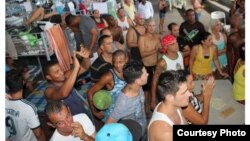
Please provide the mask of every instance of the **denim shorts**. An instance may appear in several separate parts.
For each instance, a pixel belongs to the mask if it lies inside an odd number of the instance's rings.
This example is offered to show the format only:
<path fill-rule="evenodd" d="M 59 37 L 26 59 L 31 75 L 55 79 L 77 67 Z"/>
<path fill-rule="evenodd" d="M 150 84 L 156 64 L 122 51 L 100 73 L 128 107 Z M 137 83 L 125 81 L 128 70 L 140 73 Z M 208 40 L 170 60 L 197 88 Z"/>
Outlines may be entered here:
<path fill-rule="evenodd" d="M 160 19 L 164 18 L 166 13 L 160 12 L 159 11 L 159 15 Z"/>

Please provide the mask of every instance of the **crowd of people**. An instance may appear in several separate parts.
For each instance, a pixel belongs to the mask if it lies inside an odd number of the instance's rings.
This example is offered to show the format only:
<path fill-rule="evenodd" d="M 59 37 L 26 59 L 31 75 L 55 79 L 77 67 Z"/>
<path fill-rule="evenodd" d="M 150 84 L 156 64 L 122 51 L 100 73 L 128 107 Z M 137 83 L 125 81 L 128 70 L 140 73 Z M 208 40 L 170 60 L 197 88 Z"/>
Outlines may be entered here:
<path fill-rule="evenodd" d="M 44 93 L 47 103 L 44 112 L 48 118 L 48 123 L 41 123 L 35 105 L 24 99 L 23 94 L 24 73 L 8 62 L 6 72 L 6 140 L 17 141 L 49 140 L 54 141 L 91 141 L 95 140 L 100 141 L 168 141 L 172 140 L 173 125 L 184 124 L 204 125 L 208 123 L 210 102 L 217 79 L 230 79 L 233 85 L 233 98 L 241 104 L 245 103 L 245 11 L 245 0 L 236 0 L 231 4 L 230 17 L 231 33 L 226 33 L 223 29 L 221 21 L 212 19 L 208 31 L 204 26 L 200 17 L 204 7 L 202 2 L 198 0 L 192 0 L 193 9 L 187 9 L 184 14 L 186 19 L 180 24 L 173 22 L 164 27 L 164 22 L 168 5 L 165 0 L 159 0 L 158 7 L 160 20 L 158 34 L 154 14 L 154 10 L 151 1 L 145 0 L 136 1 L 130 0 L 123 0 L 121 6 L 117 10 L 117 19 L 111 15 L 101 17 L 99 9 L 94 9 L 91 17 L 87 15 L 80 15 L 64 12 L 60 12 L 55 9 L 47 13 L 43 6 L 39 8 L 24 22 L 25 27 L 38 20 L 49 19 L 55 16 L 61 17 L 58 23 L 62 29 L 69 28 L 74 34 L 77 47 L 72 54 L 72 66 L 70 70 L 64 72 L 57 61 L 48 61 L 43 67 L 46 86 Z M 85 73 L 90 73 L 91 85 L 86 93 L 87 101 L 83 99 L 74 85 L 78 77 Z M 112 101 L 107 109 L 101 110 L 96 108 L 94 99 L 95 93 L 101 90 L 107 90 L 111 96 Z M 55 130 L 51 137 L 47 138 L 40 124 L 47 124 Z M 201 94 L 193 93 L 195 80 L 206 80 L 201 87 Z M 164 34 L 164 28 L 169 29 L 169 34 Z M 89 105 L 90 111 L 86 109 L 83 105 Z"/>

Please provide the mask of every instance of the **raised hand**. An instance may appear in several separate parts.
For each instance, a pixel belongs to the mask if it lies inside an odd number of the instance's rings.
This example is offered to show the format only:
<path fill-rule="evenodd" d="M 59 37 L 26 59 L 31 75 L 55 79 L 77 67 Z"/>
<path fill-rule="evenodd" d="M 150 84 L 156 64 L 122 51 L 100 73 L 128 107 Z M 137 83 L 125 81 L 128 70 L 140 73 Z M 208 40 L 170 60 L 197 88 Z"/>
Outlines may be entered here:
<path fill-rule="evenodd" d="M 212 92 L 214 88 L 215 84 L 215 80 L 213 76 L 210 76 L 207 81 L 206 83 L 202 83 L 202 91 L 204 98 L 211 98 Z"/>
<path fill-rule="evenodd" d="M 77 51 L 76 50 L 76 54 L 84 58 L 89 58 L 90 56 L 90 52 L 87 48 L 83 48 L 85 47 L 81 44 L 80 46 L 81 48 L 79 52 Z"/>

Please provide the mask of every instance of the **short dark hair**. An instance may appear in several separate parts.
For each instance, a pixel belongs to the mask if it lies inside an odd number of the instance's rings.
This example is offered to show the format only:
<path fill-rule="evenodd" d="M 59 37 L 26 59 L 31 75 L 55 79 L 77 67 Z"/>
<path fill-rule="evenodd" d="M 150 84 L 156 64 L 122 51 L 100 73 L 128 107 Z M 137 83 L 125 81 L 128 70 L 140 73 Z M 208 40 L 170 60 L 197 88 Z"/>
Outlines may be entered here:
<path fill-rule="evenodd" d="M 47 74 L 48 76 L 50 68 L 55 65 L 59 63 L 56 61 L 48 61 L 45 65 L 43 69 L 44 74 L 45 78 Z"/>
<path fill-rule="evenodd" d="M 51 23 L 55 23 L 58 24 L 62 23 L 62 20 L 61 15 L 53 15 L 52 17 L 51 15 L 50 21 Z"/>
<path fill-rule="evenodd" d="M 48 117 L 51 113 L 57 113 L 61 112 L 61 111 L 63 107 L 63 106 L 68 107 L 60 100 L 49 100 L 45 108 L 45 112 Z"/>
<path fill-rule="evenodd" d="M 129 61 L 131 62 L 126 63 L 124 67 L 123 68 L 123 75 L 124 79 L 127 84 L 131 84 L 135 82 L 136 79 L 140 78 L 143 72 L 142 71 L 143 67 L 144 67 L 142 62 L 134 60 Z"/>
<path fill-rule="evenodd" d="M 179 25 L 177 23 L 173 22 L 168 25 L 168 30 L 171 31 L 174 25 Z"/>
<path fill-rule="evenodd" d="M 10 71 L 6 73 L 6 85 L 8 89 L 8 93 L 11 94 L 13 94 L 23 89 L 23 79 L 21 71 L 15 70 L 14 69 L 10 70 Z"/>
<path fill-rule="evenodd" d="M 67 26 L 68 24 L 68 26 L 72 23 L 76 16 L 71 14 L 67 15 L 65 18 L 65 22 Z"/>
<path fill-rule="evenodd" d="M 194 12 L 194 9 L 190 9 L 192 8 L 188 9 L 185 11 L 185 16 L 187 16 L 189 12 Z"/>
<path fill-rule="evenodd" d="M 159 79 L 157 87 L 157 94 L 159 98 L 159 100 L 164 101 L 166 96 L 166 95 L 171 94 L 175 96 L 177 91 L 179 90 L 180 83 L 181 84 L 186 82 L 186 78 L 185 76 L 178 73 L 177 71 L 171 70 L 172 71 L 167 71 L 163 73 L 159 76 Z"/>
<path fill-rule="evenodd" d="M 114 58 L 118 56 L 126 56 L 126 52 L 122 50 L 119 49 L 117 50 L 114 52 L 113 51 L 112 58 Z"/>
<path fill-rule="evenodd" d="M 121 7 L 119 9 L 118 7 L 117 13 L 119 13 L 119 11 L 124 9 L 125 8 Z"/>
<path fill-rule="evenodd" d="M 208 32 L 204 32 L 202 33 L 201 34 L 201 38 L 200 36 L 202 42 L 203 41 L 204 41 L 212 34 Z"/>
<path fill-rule="evenodd" d="M 99 47 L 103 44 L 105 39 L 110 37 L 112 36 L 107 35 L 103 35 L 98 39 L 98 43 Z"/>
<path fill-rule="evenodd" d="M 190 75 L 191 75 L 190 71 L 186 70 L 178 70 L 179 75 L 186 77 Z"/>

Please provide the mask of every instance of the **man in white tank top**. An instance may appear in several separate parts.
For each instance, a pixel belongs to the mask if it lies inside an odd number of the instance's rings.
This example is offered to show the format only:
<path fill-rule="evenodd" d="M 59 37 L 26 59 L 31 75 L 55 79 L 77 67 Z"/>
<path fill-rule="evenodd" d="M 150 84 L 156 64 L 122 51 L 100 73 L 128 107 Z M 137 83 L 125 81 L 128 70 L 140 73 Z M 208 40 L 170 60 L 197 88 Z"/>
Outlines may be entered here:
<path fill-rule="evenodd" d="M 159 97 L 161 102 L 158 104 L 154 110 L 152 117 L 148 126 L 148 137 L 149 141 L 171 141 L 173 140 L 172 135 L 173 129 L 173 125 L 187 124 L 186 120 L 185 119 L 182 114 L 181 107 L 186 107 L 189 103 L 189 98 L 191 95 L 187 88 L 187 84 L 186 79 L 184 75 L 182 75 L 176 71 L 170 70 L 172 71 L 167 71 L 163 73 L 160 75 L 158 84 L 157 89 L 157 93 Z"/>
<path fill-rule="evenodd" d="M 161 43 L 162 48 L 161 49 L 162 57 L 158 60 L 152 81 L 151 93 L 152 97 L 151 104 L 151 108 L 154 108 L 156 104 L 156 87 L 158 80 L 159 77 L 162 72 L 169 70 L 177 70 L 184 69 L 183 57 L 182 56 L 181 52 L 179 51 L 179 47 L 175 37 L 174 36 L 169 34 L 170 35 L 166 35 L 162 38 Z"/>
<path fill-rule="evenodd" d="M 122 29 L 123 35 L 125 43 L 126 50 L 127 50 L 126 43 L 126 37 L 129 27 L 132 27 L 134 24 L 132 20 L 125 15 L 125 12 L 123 8 L 122 7 L 117 10 L 118 20 L 117 18 L 118 26 L 120 26 Z"/>

